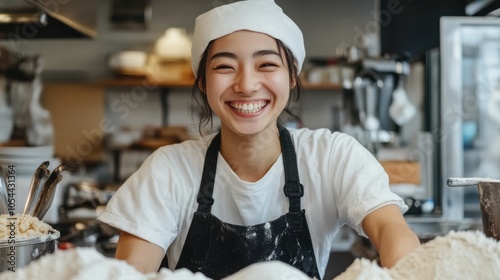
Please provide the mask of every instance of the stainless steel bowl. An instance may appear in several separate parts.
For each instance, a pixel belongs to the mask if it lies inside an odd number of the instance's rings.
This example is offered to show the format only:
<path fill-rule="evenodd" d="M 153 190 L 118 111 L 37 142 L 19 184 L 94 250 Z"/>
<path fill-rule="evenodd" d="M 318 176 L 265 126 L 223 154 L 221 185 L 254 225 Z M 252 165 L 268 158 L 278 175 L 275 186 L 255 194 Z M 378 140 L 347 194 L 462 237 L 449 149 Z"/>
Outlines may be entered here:
<path fill-rule="evenodd" d="M 484 234 L 488 237 L 490 237 L 500 241 L 500 180 L 487 178 L 449 178 L 447 181 L 448 186 L 452 187 L 471 186 L 477 186 L 479 194 L 479 200 Z"/>
<path fill-rule="evenodd" d="M 57 240 L 61 234 L 57 231 L 53 230 L 46 235 L 40 237 L 25 239 L 15 240 L 15 244 L 12 239 L 10 240 L 0 240 L 0 272 L 7 271 L 15 271 L 27 265 L 32 261 L 37 259 L 44 255 L 55 252 L 57 245 Z"/>

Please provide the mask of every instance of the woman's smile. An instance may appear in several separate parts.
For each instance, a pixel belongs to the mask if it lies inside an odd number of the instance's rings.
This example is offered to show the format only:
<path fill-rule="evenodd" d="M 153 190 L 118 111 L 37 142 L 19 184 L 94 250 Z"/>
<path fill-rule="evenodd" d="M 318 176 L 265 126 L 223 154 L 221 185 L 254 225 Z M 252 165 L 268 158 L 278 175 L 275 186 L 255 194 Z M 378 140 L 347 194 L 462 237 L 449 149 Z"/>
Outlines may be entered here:
<path fill-rule="evenodd" d="M 268 101 L 263 100 L 260 100 L 256 101 L 231 101 L 226 103 L 235 111 L 239 114 L 242 115 L 254 115 L 259 113 L 265 108 L 268 103 Z"/>

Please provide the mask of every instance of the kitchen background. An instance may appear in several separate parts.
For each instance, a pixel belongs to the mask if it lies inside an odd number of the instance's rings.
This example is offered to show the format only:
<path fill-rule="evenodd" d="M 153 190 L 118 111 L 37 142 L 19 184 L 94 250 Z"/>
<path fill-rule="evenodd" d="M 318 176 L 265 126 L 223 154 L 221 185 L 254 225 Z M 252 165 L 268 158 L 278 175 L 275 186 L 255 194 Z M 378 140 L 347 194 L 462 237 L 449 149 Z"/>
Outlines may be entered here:
<path fill-rule="evenodd" d="M 60 162 L 68 163 L 67 174 L 57 189 L 54 201 L 45 218 L 50 224 L 73 220 L 92 219 L 121 182 L 127 178 L 156 147 L 198 136 L 196 110 L 191 101 L 191 75 L 188 61 L 183 59 L 184 48 L 172 47 L 172 54 L 154 48 L 158 43 L 172 44 L 161 40 L 166 31 L 185 33 L 188 39 L 193 30 L 195 16 L 216 6 L 234 1 L 168 0 L 135 1 L 117 0 L 80 2 L 80 15 L 96 32 L 95 36 L 56 33 L 49 36 L 30 29 L 21 37 L 12 35 L 12 26 L 0 23 L 0 61 L 6 50 L 22 58 L 32 76 L 24 80 L 17 77 L 10 85 L 2 78 L 0 108 L 13 104 L 17 96 L 27 95 L 32 118 L 31 129 L 19 122 L 12 128 L 12 135 L 0 144 L 0 164 L 18 163 L 18 198 L 24 199 L 34 170 L 48 153 L 52 169 Z M 355 2 L 346 0 L 328 1 L 275 0 L 301 29 L 304 35 L 307 56 L 303 76 L 305 85 L 300 106 L 294 108 L 306 127 L 339 130 L 353 135 L 377 156 L 389 174 L 392 188 L 404 197 L 411 207 L 408 218 L 446 218 L 446 206 L 458 204 L 459 214 L 452 217 L 454 223 L 425 224 L 425 234 L 443 234 L 443 230 L 463 228 L 466 218 L 478 219 L 477 191 L 467 191 L 474 202 L 468 209 L 461 203 L 448 203 L 449 196 L 458 195 L 464 201 L 464 190 L 446 193 L 444 176 L 464 176 L 463 172 L 443 173 L 446 157 L 441 156 L 441 143 L 438 131 L 449 124 L 443 117 L 440 78 L 442 35 L 439 28 L 441 16 L 484 18 L 487 13 L 498 8 L 500 1 L 360 0 Z M 347 232 L 342 232 L 334 252 L 341 254 L 367 254 L 367 246 Z M 479 145 L 477 127 L 472 126 L 472 138 L 462 138 L 462 123 L 447 135 L 468 142 L 459 144 L 457 153 L 464 153 Z M 477 71 L 473 67 L 456 77 L 471 88 Z M 31 172 L 22 172 L 23 162 L 30 154 L 33 161 L 28 166 Z M 69 1 L 53 1 L 54 7 L 64 9 Z M 488 31 L 485 36 L 500 40 L 498 31 Z M 0 14 L 13 7 L 0 3 Z M 37 148 L 42 155 L 37 158 L 30 148 Z M 499 19 L 488 15 L 497 29 Z M 8 119 L 7 115 L 0 115 L 0 121 Z M 471 65 L 477 62 L 468 59 L 465 63 Z M 389 112 L 392 105 L 400 111 Z M 340 263 L 335 269 L 338 273 L 342 268 Z M 479 52 L 471 47 L 469 54 Z M 362 93 L 363 99 L 352 98 Z M 182 35 L 173 41 L 182 42 Z M 296 126 L 292 119 L 287 125 Z"/>
<path fill-rule="evenodd" d="M 167 89 L 158 87 L 153 90 L 148 89 L 130 109 L 124 100 L 132 94 L 133 87 L 97 84 L 115 76 L 109 65 L 110 57 L 118 52 L 132 50 L 153 54 L 156 41 L 171 27 L 184 28 L 189 36 L 194 27 L 194 18 L 204 11 L 229 1 L 150 1 L 151 20 L 145 19 L 146 28 L 116 28 L 110 20 L 112 14 L 120 9 L 111 1 L 98 1 L 97 8 L 93 12 L 96 17 L 96 27 L 97 35 L 93 39 L 53 38 L 47 39 L 43 38 L 14 40 L 4 40 L 3 45 L 29 55 L 40 55 L 43 61 L 44 92 L 41 101 L 51 113 L 55 128 L 55 151 L 61 157 L 80 157 L 90 160 L 100 159 L 103 151 L 100 145 L 93 145 L 91 153 L 85 152 L 74 155 L 78 148 L 78 144 L 88 140 L 85 132 L 102 131 L 102 121 L 110 119 L 114 132 L 119 133 L 122 127 L 134 129 L 146 126 L 159 126 L 167 124 L 171 126 L 187 126 L 192 134 L 196 134 L 197 130 L 193 125 L 193 119 L 190 112 L 190 87 L 168 88 L 167 100 L 162 100 L 162 95 L 158 93 Z M 303 31 L 308 57 L 326 58 L 335 56 L 338 48 L 352 45 L 361 41 L 364 34 L 376 31 L 376 18 L 374 1 L 359 1 L 354 5 L 350 5 L 348 1 L 314 1 L 313 5 L 306 5 L 301 1 L 288 1 L 281 3 L 277 1 L 297 23 Z M 339 103 L 339 89 L 331 90 L 306 90 L 302 104 L 301 116 L 306 126 L 313 128 L 325 127 L 333 128 L 332 106 Z M 141 13 L 141 7 L 137 7 L 134 16 Z M 164 102 L 168 103 L 168 107 L 161 106 Z M 138 166 L 133 164 L 132 169 Z"/>

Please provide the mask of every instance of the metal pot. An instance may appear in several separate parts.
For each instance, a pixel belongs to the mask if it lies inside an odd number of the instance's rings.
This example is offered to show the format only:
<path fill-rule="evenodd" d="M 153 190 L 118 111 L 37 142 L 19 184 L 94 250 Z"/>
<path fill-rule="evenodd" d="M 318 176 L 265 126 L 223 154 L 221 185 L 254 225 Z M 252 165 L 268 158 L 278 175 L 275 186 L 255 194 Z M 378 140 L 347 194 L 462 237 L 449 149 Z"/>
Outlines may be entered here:
<path fill-rule="evenodd" d="M 480 204 L 481 214 L 483 225 L 483 231 L 486 236 L 495 238 L 495 239 L 500 241 L 500 182 L 479 182 L 478 187 L 479 198 Z"/>
<path fill-rule="evenodd" d="M 500 241 L 500 180 L 475 178 L 450 178 L 447 182 L 448 186 L 452 187 L 467 186 L 477 186 L 479 195 L 479 200 L 484 234 L 485 236 L 494 238 Z"/>
<path fill-rule="evenodd" d="M 0 272 L 7 271 L 15 271 L 27 265 L 32 261 L 37 259 L 46 254 L 55 253 L 57 246 L 57 240 L 60 236 L 59 232 L 54 230 L 49 232 L 49 234 L 45 236 L 26 239 L 16 240 L 12 243 L 13 239 L 1 240 L 0 243 Z"/>

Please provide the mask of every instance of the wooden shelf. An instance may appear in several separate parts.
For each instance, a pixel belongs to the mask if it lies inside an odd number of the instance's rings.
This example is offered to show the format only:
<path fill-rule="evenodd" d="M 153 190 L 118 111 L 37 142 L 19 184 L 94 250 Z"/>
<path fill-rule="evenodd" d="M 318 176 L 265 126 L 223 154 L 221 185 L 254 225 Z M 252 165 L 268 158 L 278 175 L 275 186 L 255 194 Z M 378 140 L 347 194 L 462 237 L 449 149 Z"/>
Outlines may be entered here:
<path fill-rule="evenodd" d="M 156 80 L 146 77 L 118 77 L 114 78 L 110 78 L 101 81 L 98 83 L 104 86 L 117 87 L 149 86 L 154 86 L 173 88 L 192 88 L 194 81 L 194 76 L 192 79 L 174 80 Z M 302 86 L 304 90 L 318 90 L 339 91 L 343 89 L 342 84 L 310 84 L 302 81 Z"/>
<path fill-rule="evenodd" d="M 110 87 L 124 87 L 147 86 L 155 86 L 173 88 L 191 88 L 194 83 L 194 79 L 174 80 L 168 81 L 170 80 L 163 80 L 159 81 L 146 77 L 118 77 L 116 78 L 111 78 L 100 81 L 99 84 L 103 86 Z"/>

